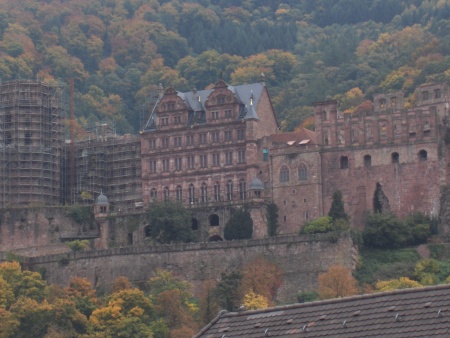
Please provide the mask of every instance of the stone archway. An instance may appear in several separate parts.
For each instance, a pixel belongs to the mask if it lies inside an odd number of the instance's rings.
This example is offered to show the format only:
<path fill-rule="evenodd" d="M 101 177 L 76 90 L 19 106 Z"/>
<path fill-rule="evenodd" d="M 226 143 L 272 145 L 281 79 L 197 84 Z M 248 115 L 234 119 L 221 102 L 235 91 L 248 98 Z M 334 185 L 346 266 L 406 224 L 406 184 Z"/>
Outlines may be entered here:
<path fill-rule="evenodd" d="M 208 240 L 208 242 L 214 242 L 223 241 L 222 237 L 216 234 L 216 235 L 211 236 Z"/>

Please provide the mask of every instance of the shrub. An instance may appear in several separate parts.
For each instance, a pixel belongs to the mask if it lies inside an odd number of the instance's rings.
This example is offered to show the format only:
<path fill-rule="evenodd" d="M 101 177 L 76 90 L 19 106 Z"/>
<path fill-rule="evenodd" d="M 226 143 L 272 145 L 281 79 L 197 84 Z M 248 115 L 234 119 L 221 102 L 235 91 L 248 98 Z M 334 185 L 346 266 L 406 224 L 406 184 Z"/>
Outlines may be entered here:
<path fill-rule="evenodd" d="M 297 295 L 297 299 L 299 303 L 305 303 L 315 301 L 319 299 L 319 294 L 315 291 L 302 291 L 304 292 L 299 292 Z"/>
<path fill-rule="evenodd" d="M 407 245 L 411 240 L 411 231 L 407 225 L 392 214 L 375 214 L 367 216 L 366 225 L 363 233 L 364 245 L 369 247 L 380 248 L 398 248 Z"/>
<path fill-rule="evenodd" d="M 329 232 L 333 230 L 332 222 L 332 218 L 329 216 L 324 216 L 313 220 L 309 222 L 305 225 L 301 231 L 301 233 L 305 234 L 324 233 Z"/>
<path fill-rule="evenodd" d="M 87 240 L 76 240 L 68 242 L 65 244 L 73 251 L 86 251 L 90 249 L 90 242 Z"/>

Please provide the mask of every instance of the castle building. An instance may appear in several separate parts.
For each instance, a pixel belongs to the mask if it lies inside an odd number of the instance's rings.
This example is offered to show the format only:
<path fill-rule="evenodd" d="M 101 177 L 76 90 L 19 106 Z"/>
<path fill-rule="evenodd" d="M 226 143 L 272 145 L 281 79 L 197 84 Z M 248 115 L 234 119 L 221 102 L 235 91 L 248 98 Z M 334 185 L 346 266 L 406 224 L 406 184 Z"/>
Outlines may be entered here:
<path fill-rule="evenodd" d="M 255 200 L 255 194 L 249 195 L 249 184 L 256 178 L 265 174 L 261 171 L 258 141 L 262 138 L 276 132 L 278 126 L 267 89 L 263 83 L 258 83 L 236 86 L 230 86 L 219 80 L 213 89 L 180 93 L 170 87 L 162 95 L 141 136 L 142 176 L 142 194 L 144 206 L 155 200 L 177 200 L 189 207 L 205 210 L 204 221 L 197 219 L 193 221 L 203 227 L 209 237 L 222 235 L 211 229 L 221 229 L 229 214 L 229 207 L 233 205 L 241 205 Z M 258 199 L 263 196 L 257 195 Z"/>
<path fill-rule="evenodd" d="M 63 108 L 59 89 L 36 81 L 16 81 L 0 85 L 0 206 L 40 204 L 81 203 L 92 204 L 101 191 L 108 199 L 110 213 L 139 213 L 154 201 L 177 200 L 192 211 L 192 228 L 197 230 L 199 240 L 222 240 L 225 224 L 235 209 L 246 205 L 254 221 L 253 238 L 267 237 L 266 207 L 271 202 L 279 207 L 278 234 L 297 233 L 305 222 L 327 214 L 331 205 L 333 192 L 340 190 L 353 227 L 363 227 L 366 212 L 390 211 L 402 217 L 417 210 L 437 217 L 445 206 L 441 205 L 441 188 L 448 184 L 450 156 L 448 118 L 450 91 L 449 84 L 428 84 L 419 86 L 414 94 L 415 103 L 406 109 L 403 91 L 374 95 L 372 107 L 360 109 L 353 113 L 342 113 L 336 100 L 314 103 L 315 132 L 304 129 L 287 133 L 280 132 L 268 91 L 263 80 L 259 83 L 231 86 L 221 80 L 211 89 L 179 93 L 172 86 L 161 92 L 140 135 L 118 135 L 106 124 L 95 125 L 85 140 L 76 142 L 73 147 L 74 159 L 70 161 L 68 147 L 62 149 L 62 126 Z M 140 229 L 140 234 L 128 234 L 123 244 L 145 240 L 145 229 Z"/>

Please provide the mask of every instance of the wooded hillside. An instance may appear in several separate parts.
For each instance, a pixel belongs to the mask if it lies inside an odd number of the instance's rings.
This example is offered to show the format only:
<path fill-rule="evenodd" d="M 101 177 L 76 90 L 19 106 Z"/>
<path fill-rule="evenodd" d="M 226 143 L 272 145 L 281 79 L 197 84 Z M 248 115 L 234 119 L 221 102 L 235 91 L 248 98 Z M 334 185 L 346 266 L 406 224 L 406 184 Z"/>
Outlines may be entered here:
<path fill-rule="evenodd" d="M 165 87 L 172 85 L 179 91 L 205 88 L 221 78 L 232 85 L 255 81 L 264 73 L 274 106 L 284 130 L 292 130 L 311 113 L 310 103 L 330 98 L 339 98 L 342 108 L 350 110 L 378 91 L 405 89 L 407 95 L 411 94 L 415 86 L 430 81 L 445 81 L 450 79 L 450 0 L 283 0 L 199 0 L 195 1 L 159 0 L 0 0 L 0 81 L 22 78 L 39 78 L 48 81 L 66 82 L 72 76 L 75 80 L 76 91 L 75 104 L 79 125 L 86 126 L 98 120 L 114 120 L 118 132 L 137 132 L 147 97 L 161 84 Z"/>

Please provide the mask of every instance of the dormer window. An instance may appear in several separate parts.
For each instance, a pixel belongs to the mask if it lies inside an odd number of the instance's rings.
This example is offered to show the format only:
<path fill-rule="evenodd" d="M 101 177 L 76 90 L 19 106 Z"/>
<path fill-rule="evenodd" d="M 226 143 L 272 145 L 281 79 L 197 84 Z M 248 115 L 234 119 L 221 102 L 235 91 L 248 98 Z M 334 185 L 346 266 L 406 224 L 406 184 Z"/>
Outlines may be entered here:
<path fill-rule="evenodd" d="M 225 102 L 225 97 L 223 96 L 218 96 L 217 99 L 217 104 L 224 104 Z"/>
<path fill-rule="evenodd" d="M 168 102 L 167 105 L 167 110 L 174 110 L 175 108 L 175 103 L 173 102 Z"/>

